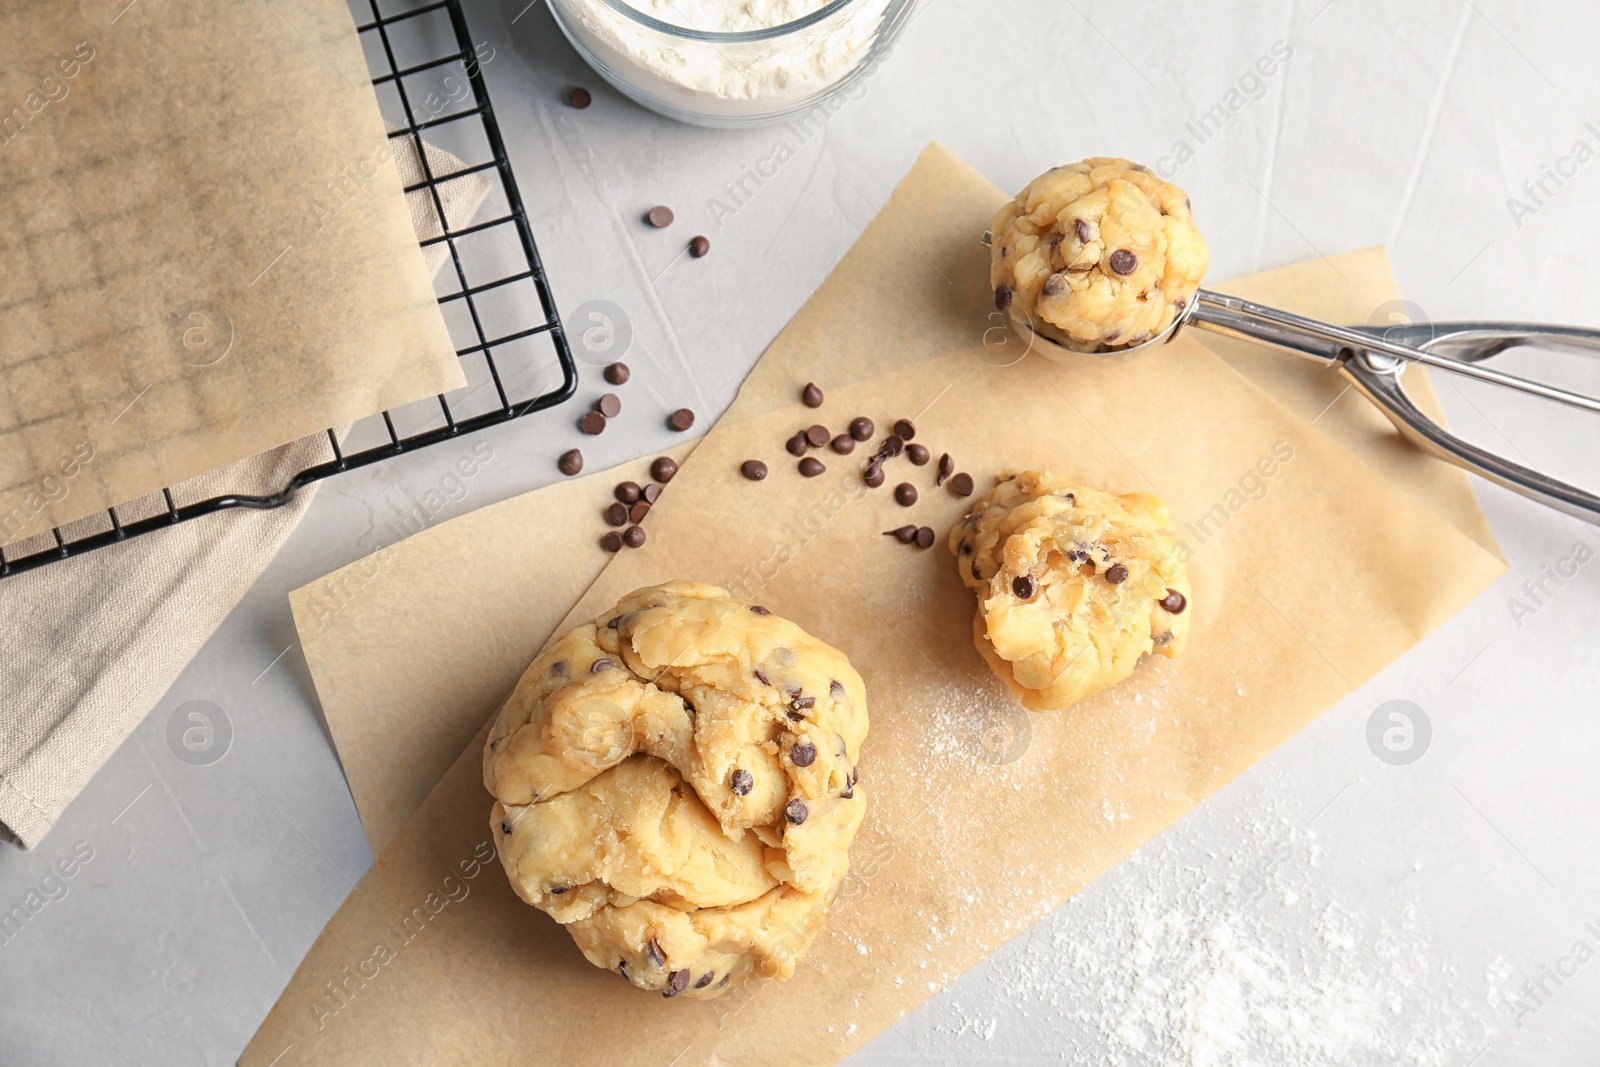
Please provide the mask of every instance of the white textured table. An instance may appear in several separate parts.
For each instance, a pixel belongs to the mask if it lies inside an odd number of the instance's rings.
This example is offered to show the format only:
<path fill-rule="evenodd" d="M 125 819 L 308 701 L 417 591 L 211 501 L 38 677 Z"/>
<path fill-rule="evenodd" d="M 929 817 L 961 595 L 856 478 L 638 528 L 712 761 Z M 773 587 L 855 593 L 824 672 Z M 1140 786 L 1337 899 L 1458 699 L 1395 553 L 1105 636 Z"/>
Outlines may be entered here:
<path fill-rule="evenodd" d="M 629 362 L 667 397 L 711 417 L 730 401 L 745 371 L 856 236 L 926 142 L 940 139 L 1008 188 L 1048 165 L 1103 151 L 1159 163 L 1188 144 L 1177 178 L 1203 207 L 1219 279 L 1347 248 L 1386 242 L 1407 295 L 1431 316 L 1600 321 L 1593 251 L 1600 228 L 1600 80 L 1592 53 L 1600 18 L 1594 4 L 1351 0 L 1122 5 L 1082 0 L 926 0 L 886 66 L 815 135 L 689 130 L 643 112 L 603 87 L 527 0 L 481 0 L 467 5 L 475 36 L 495 49 L 485 70 L 561 306 L 604 296 L 625 308 L 636 334 Z M 1594 531 L 1488 487 L 1480 494 L 1512 571 L 1446 627 L 1168 833 L 870 1044 L 852 1063 L 1265 1063 L 1574 1064 L 1600 1061 L 1600 773 L 1600 593 Z M 0 852 L 0 910 L 38 891 L 49 900 L 0 950 L 0 1065 L 232 1063 L 314 937 L 371 860 L 293 635 L 286 591 L 391 540 L 390 523 L 437 484 L 466 442 L 328 482 L 301 529 L 236 612 L 35 853 Z M 1600 429 L 1488 390 L 1440 383 L 1448 415 L 1466 434 L 1569 476 L 1600 485 Z M 573 412 L 596 392 L 588 380 L 574 405 L 488 433 L 496 456 L 439 519 L 545 484 L 558 453 L 578 442 Z M 189 699 L 218 704 L 234 724 L 231 751 L 209 767 L 181 763 L 166 742 L 170 712 Z M 1425 757 L 1404 767 L 1382 762 L 1366 742 L 1369 717 L 1396 698 L 1424 708 L 1433 732 Z M 796 155 L 718 227 L 708 202 L 783 139 Z M 591 470 L 661 447 L 668 436 L 638 422 L 584 444 Z M 653 203 L 673 204 L 680 220 L 667 240 L 634 221 Z M 1280 41 L 1293 55 L 1259 83 L 1246 75 Z M 578 113 L 560 103 L 568 84 L 591 86 L 595 105 Z M 673 257 L 695 231 L 714 243 L 706 260 Z M 1569 382 L 1600 389 L 1600 368 L 1576 368 Z"/>

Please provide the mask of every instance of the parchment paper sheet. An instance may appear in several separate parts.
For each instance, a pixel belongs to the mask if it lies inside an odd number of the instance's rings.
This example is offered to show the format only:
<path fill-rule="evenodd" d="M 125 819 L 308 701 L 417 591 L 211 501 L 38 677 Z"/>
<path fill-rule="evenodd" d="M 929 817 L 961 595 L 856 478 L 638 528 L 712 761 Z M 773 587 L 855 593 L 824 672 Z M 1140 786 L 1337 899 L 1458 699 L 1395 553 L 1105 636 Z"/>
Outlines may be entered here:
<path fill-rule="evenodd" d="M 932 149 L 751 375 L 733 408 L 697 448 L 649 518 L 650 543 L 616 558 L 566 621 L 592 616 L 630 588 L 680 575 L 727 583 L 845 649 L 866 679 L 873 720 L 861 767 L 873 798 L 836 911 L 792 982 L 734 991 L 708 1004 L 664 1002 L 587 965 L 557 925 L 513 897 L 491 850 L 480 770 L 481 730 L 327 927 L 243 1058 L 245 1065 L 309 1063 L 832 1064 L 1167 826 L 1449 617 L 1504 570 L 1499 559 L 1276 403 L 1189 336 L 1134 364 L 1066 370 L 1034 358 L 1004 369 L 985 364 L 986 267 L 973 245 L 1000 193 L 941 149 Z M 1108 489 L 1156 491 L 1167 498 L 1192 557 L 1194 628 L 1184 660 L 1144 662 L 1133 679 L 1064 713 L 1026 717 L 993 679 L 970 644 L 971 601 L 943 547 L 920 553 L 879 534 L 908 520 L 947 529 L 963 506 L 902 458 L 889 471 L 922 489 L 915 509 L 856 489 L 855 464 L 835 458 L 822 478 L 800 480 L 780 442 L 816 418 L 837 427 L 861 412 L 880 422 L 915 416 L 919 439 L 987 482 L 1000 467 L 1036 464 Z M 533 651 L 519 646 L 491 664 L 461 650 L 498 639 L 489 617 L 425 594 L 407 600 L 432 607 L 383 659 L 417 658 L 436 694 L 462 690 L 487 713 Z M 430 562 L 469 595 L 503 584 L 516 559 L 458 552 Z M 800 407 L 795 392 L 809 378 L 829 390 L 821 413 Z M 325 666 L 326 674 L 369 676 L 371 651 Z M 736 464 L 753 455 L 774 469 L 761 484 L 740 480 Z M 360 597 L 341 625 L 364 625 Z"/>
<path fill-rule="evenodd" d="M 0 545 L 14 541 L 298 438 L 465 384 L 412 229 L 354 25 L 343 0 L 275 0 L 265 3 L 164 0 L 128 4 L 66 0 L 45 4 L 0 4 L 0 245 Z"/>

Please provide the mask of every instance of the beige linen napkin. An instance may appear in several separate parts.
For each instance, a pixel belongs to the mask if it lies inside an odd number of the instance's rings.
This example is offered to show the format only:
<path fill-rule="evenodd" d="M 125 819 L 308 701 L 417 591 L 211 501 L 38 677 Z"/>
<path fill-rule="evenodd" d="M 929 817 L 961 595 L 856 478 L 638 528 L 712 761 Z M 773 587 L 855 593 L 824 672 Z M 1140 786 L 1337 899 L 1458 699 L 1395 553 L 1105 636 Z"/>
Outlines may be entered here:
<path fill-rule="evenodd" d="M 300 520 L 315 494 L 314 483 L 277 510 L 230 510 L 0 581 L 0 806 L 0 838 L 30 848 L 39 843 L 68 803 L 158 700 L 266 566 Z M 179 506 L 229 492 L 256 494 L 278 492 L 299 469 L 333 458 L 326 435 L 315 435 L 187 481 L 172 489 Z M 437 189 L 452 229 L 469 222 L 489 192 L 491 181 L 480 172 L 443 182 Z M 443 232 L 427 189 L 407 194 L 411 220 L 419 241 Z M 412 138 L 390 142 L 403 186 L 424 181 Z M 427 163 L 433 175 L 450 174 L 464 165 L 448 153 L 427 145 Z M 449 255 L 446 243 L 424 249 L 428 267 L 435 272 Z M 142 517 L 135 507 L 117 511 L 125 521 Z"/>

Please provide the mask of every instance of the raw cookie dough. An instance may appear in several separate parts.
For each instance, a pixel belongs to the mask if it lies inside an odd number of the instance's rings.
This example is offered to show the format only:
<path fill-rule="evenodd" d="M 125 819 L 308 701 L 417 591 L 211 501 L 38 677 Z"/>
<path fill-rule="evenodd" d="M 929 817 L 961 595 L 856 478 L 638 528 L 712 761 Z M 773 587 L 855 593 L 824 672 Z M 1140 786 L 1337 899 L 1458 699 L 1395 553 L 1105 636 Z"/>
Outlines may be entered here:
<path fill-rule="evenodd" d="M 1171 527 L 1167 507 L 1158 497 L 1139 494 L 1117 496 L 1069 483 L 1044 471 L 1004 472 L 998 485 L 980 500 L 950 534 L 948 542 L 963 581 L 979 595 L 974 628 L 975 645 L 997 675 L 1013 687 L 1030 710 L 1059 710 L 1130 675 L 1140 657 L 1153 651 L 1176 659 L 1185 645 L 1189 625 L 1186 551 L 1164 531 Z"/>
<path fill-rule="evenodd" d="M 710 585 L 679 581 L 635 591 L 610 611 L 562 636 L 529 667 L 493 724 L 484 753 L 484 784 L 495 798 L 490 825 L 514 891 L 564 925 L 590 962 L 664 995 L 709 998 L 746 975 L 788 978 L 817 932 L 848 869 L 848 850 L 867 803 L 855 768 L 869 723 L 863 683 L 844 654 L 788 622 Z"/>
<path fill-rule="evenodd" d="M 1158 178 L 1144 166 L 1117 158 L 1098 157 L 1052 170 L 1039 177 L 997 213 L 991 228 L 991 277 L 997 308 L 1048 338 L 1073 349 L 1092 352 L 1141 343 L 1164 331 L 1187 306 L 1205 275 L 1209 249 L 1194 223 L 1185 191 Z"/>

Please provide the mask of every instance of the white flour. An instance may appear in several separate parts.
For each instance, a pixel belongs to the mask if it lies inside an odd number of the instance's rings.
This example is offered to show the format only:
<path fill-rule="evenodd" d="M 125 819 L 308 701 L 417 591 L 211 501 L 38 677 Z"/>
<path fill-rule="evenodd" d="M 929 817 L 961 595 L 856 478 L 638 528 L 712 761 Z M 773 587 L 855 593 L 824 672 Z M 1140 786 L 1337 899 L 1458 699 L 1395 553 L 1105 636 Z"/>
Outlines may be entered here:
<path fill-rule="evenodd" d="M 734 44 L 673 39 L 631 21 L 598 0 L 558 0 L 557 13 L 575 16 L 564 20 L 612 70 L 655 95 L 669 98 L 685 94 L 731 101 L 763 101 L 804 96 L 831 85 L 862 61 L 869 52 L 889 0 L 861 0 L 814 28 L 770 41 Z M 741 32 L 782 26 L 822 8 L 829 0 L 629 0 L 632 8 L 670 25 L 711 32 Z"/>

